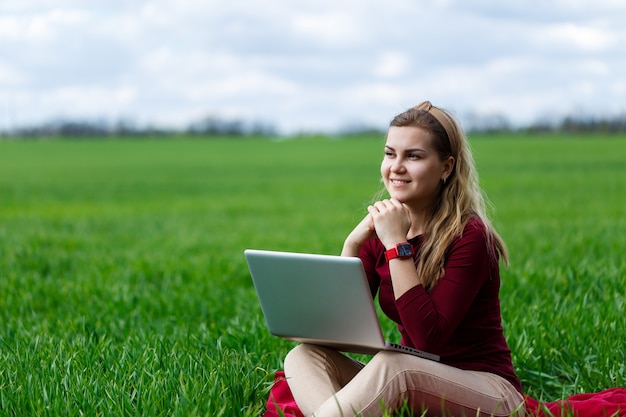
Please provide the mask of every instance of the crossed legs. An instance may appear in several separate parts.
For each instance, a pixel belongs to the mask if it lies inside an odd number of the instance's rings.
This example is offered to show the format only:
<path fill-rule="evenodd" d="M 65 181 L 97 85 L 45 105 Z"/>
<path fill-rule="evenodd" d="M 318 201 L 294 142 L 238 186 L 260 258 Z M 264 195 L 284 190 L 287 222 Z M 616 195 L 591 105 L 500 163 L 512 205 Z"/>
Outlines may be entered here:
<path fill-rule="evenodd" d="M 447 365 L 406 354 L 382 351 L 375 355 L 366 366 L 334 350 L 317 346 L 302 344 L 293 349 L 285 358 L 285 374 L 295 399 L 302 412 L 308 416 L 322 417 L 359 415 L 366 416 L 381 416 L 384 410 L 398 410 L 406 402 L 418 415 L 423 410 L 428 410 L 426 415 L 464 416 L 497 416 L 524 415 L 523 397 L 509 382 L 494 374 L 461 370 Z"/>

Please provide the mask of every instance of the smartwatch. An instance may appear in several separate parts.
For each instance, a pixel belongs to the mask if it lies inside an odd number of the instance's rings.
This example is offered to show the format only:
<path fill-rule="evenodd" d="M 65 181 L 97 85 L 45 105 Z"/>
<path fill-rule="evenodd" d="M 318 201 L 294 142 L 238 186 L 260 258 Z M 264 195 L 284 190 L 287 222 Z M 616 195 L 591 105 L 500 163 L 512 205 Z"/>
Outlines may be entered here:
<path fill-rule="evenodd" d="M 385 251 L 385 258 L 388 263 L 391 260 L 396 258 L 403 259 L 407 259 L 412 257 L 414 253 L 413 248 L 411 244 L 407 242 L 403 242 L 396 245 L 392 248 Z"/>

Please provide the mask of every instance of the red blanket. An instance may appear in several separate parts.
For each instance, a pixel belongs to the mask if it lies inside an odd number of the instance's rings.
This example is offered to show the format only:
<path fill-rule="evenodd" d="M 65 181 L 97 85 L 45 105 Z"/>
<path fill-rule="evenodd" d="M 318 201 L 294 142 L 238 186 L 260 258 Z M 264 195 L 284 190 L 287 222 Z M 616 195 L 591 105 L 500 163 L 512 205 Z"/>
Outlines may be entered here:
<path fill-rule="evenodd" d="M 304 417 L 304 416 L 297 406 L 286 380 L 283 371 L 277 371 L 275 376 L 274 383 L 271 389 L 267 403 L 267 407 L 266 411 L 262 417 Z"/>
<path fill-rule="evenodd" d="M 566 399 L 552 402 L 541 402 L 529 397 L 525 397 L 525 402 L 528 415 L 534 417 L 564 417 L 568 416 L 581 417 L 626 417 L 626 388 L 613 388 L 600 392 L 574 395 Z M 262 417 L 304 417 L 297 406 L 282 371 L 277 371 L 275 378 L 267 403 L 267 410 Z"/>

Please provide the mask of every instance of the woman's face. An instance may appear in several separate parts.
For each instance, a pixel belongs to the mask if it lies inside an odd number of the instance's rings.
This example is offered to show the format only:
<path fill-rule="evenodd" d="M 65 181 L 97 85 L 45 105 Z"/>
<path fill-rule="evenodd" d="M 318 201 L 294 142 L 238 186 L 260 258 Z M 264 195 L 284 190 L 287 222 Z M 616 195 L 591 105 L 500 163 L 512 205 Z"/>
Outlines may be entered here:
<path fill-rule="evenodd" d="M 439 156 L 432 145 L 431 133 L 418 127 L 399 127 L 391 126 L 388 131 L 384 157 L 381 166 L 381 173 L 384 184 L 391 197 L 417 209 L 428 207 L 436 198 L 438 190 L 442 183 L 443 178 L 447 178 L 452 170 L 454 158 L 450 157 L 444 161 L 440 160 Z"/>

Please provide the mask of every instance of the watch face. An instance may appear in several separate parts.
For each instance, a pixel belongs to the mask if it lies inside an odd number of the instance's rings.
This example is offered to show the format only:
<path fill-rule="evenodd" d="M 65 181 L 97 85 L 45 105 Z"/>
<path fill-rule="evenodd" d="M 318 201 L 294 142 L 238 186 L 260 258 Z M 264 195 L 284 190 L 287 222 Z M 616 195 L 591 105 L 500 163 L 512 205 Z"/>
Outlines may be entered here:
<path fill-rule="evenodd" d="M 397 245 L 397 250 L 399 257 L 408 257 L 413 255 L 412 245 L 408 244 Z"/>

